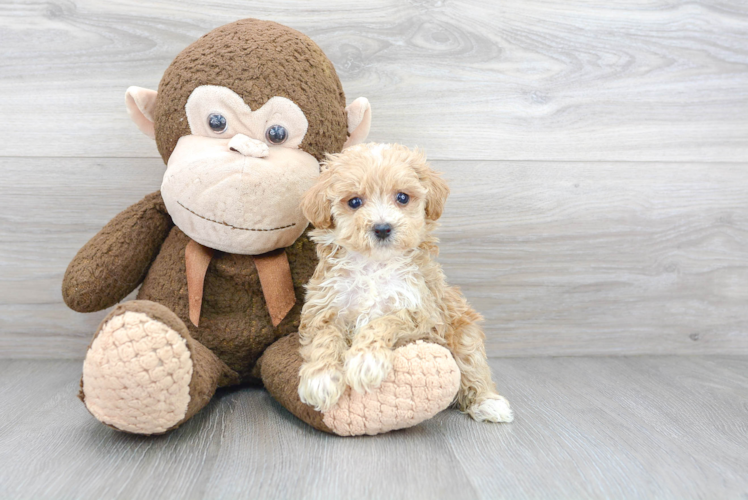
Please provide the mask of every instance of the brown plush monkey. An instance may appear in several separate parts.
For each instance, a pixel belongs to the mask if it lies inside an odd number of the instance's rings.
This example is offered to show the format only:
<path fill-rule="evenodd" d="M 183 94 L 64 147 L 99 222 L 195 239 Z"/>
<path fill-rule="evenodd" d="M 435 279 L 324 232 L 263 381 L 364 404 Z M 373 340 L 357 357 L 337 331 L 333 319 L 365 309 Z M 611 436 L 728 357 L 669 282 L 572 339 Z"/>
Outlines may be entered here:
<path fill-rule="evenodd" d="M 102 422 L 119 430 L 144 434 L 163 433 L 180 425 L 207 404 L 218 387 L 244 383 L 261 383 L 290 411 L 318 429 L 343 435 L 371 434 L 414 425 L 448 406 L 456 393 L 459 373 L 447 349 L 429 344 L 414 344 L 398 349 L 394 372 L 378 391 L 364 395 L 348 392 L 335 409 L 323 414 L 301 403 L 297 395 L 299 365 L 297 326 L 306 284 L 317 263 L 314 245 L 306 237 L 307 222 L 300 210 L 298 201 L 319 175 L 321 158 L 367 138 L 371 116 L 368 100 L 359 98 L 346 108 L 343 90 L 334 68 L 320 48 L 306 36 L 276 23 L 247 19 L 217 28 L 183 50 L 166 70 L 157 92 L 131 86 L 125 100 L 134 123 L 155 141 L 167 167 L 160 192 L 153 193 L 116 216 L 80 250 L 67 269 L 62 286 L 64 301 L 77 312 L 93 312 L 115 305 L 142 283 L 136 300 L 120 304 L 103 320 L 85 356 L 80 395 L 89 411 Z"/>

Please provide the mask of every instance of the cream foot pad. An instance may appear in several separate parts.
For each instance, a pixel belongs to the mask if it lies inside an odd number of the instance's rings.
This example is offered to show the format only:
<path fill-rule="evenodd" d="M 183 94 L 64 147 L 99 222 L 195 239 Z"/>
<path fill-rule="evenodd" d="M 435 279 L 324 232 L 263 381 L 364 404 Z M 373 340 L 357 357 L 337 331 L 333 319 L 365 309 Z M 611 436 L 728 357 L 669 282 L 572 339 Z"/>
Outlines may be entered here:
<path fill-rule="evenodd" d="M 113 317 L 103 325 L 88 351 L 83 368 L 83 383 L 84 402 L 91 413 L 102 422 L 121 430 L 134 433 L 151 434 L 165 432 L 180 422 L 185 416 L 190 399 L 189 386 L 193 372 L 193 363 L 184 338 L 166 325 L 140 312 L 127 311 Z"/>
<path fill-rule="evenodd" d="M 363 394 L 347 389 L 334 408 L 324 414 L 324 423 L 335 433 L 342 436 L 349 436 L 367 434 L 376 434 L 413 426 L 432 417 L 450 405 L 456 396 L 460 381 L 460 372 L 450 352 L 445 348 L 432 343 L 419 342 L 396 349 L 392 370 L 379 389 Z"/>

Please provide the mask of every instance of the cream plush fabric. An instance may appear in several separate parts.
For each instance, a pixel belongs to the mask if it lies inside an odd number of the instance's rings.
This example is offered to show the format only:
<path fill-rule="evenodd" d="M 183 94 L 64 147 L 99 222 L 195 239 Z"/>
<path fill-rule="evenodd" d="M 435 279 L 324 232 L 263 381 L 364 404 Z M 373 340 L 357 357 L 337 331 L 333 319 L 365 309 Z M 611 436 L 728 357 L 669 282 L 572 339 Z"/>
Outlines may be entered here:
<path fill-rule="evenodd" d="M 164 432 L 185 418 L 190 398 L 189 386 L 193 371 L 193 363 L 184 338 L 166 325 L 140 312 L 128 311 L 123 314 L 114 316 L 104 324 L 91 346 L 83 367 L 83 384 L 85 388 L 85 403 L 89 411 L 99 420 L 118 429 L 141 434 L 152 434 Z"/>
<path fill-rule="evenodd" d="M 393 369 L 383 383 L 379 390 L 363 394 L 348 389 L 333 409 L 324 414 L 324 423 L 335 433 L 342 436 L 351 436 L 367 434 L 372 435 L 413 426 L 431 417 L 452 404 L 460 383 L 460 372 L 453 358 L 447 349 L 435 344 L 418 341 L 395 350 Z"/>

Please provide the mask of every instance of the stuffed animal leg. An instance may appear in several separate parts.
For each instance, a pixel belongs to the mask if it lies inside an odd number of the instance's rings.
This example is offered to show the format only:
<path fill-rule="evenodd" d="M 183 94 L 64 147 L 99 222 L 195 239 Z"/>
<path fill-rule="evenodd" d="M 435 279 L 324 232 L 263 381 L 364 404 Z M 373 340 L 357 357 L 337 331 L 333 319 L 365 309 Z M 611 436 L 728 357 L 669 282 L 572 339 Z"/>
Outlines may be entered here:
<path fill-rule="evenodd" d="M 209 402 L 217 387 L 239 383 L 239 376 L 209 350 L 191 337 L 185 324 L 165 306 L 147 300 L 135 300 L 118 305 L 104 320 L 96 333 L 85 358 L 79 396 L 91 414 L 103 423 L 119 430 L 141 434 L 160 434 L 175 428 L 195 414 Z"/>
<path fill-rule="evenodd" d="M 449 406 L 455 399 L 460 383 L 460 372 L 450 352 L 445 348 L 435 344 L 419 341 L 395 349 L 394 354 L 393 370 L 378 389 L 363 395 L 348 388 L 333 409 L 322 413 L 301 402 L 298 395 L 299 369 L 302 363 L 298 334 L 293 334 L 278 340 L 266 350 L 259 362 L 262 381 L 272 396 L 297 417 L 320 430 L 342 436 L 372 435 L 414 426 L 432 417 Z"/>

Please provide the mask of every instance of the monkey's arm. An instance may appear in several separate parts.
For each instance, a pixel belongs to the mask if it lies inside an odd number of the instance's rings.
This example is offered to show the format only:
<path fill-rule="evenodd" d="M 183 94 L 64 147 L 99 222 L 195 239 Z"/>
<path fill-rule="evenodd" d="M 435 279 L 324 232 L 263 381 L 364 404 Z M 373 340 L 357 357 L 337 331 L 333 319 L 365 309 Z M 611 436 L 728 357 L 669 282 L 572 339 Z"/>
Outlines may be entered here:
<path fill-rule="evenodd" d="M 67 268 L 62 285 L 62 292 L 65 303 L 72 309 L 79 312 L 92 312 L 104 309 L 114 305 L 125 297 L 141 283 L 173 225 L 171 218 L 166 210 L 160 192 L 155 192 L 123 211 L 114 218 L 80 249 Z"/>

